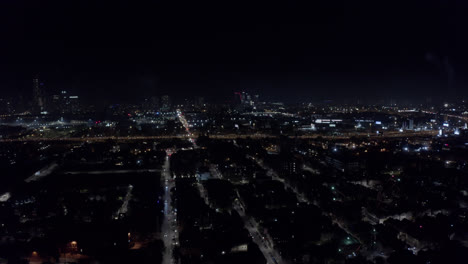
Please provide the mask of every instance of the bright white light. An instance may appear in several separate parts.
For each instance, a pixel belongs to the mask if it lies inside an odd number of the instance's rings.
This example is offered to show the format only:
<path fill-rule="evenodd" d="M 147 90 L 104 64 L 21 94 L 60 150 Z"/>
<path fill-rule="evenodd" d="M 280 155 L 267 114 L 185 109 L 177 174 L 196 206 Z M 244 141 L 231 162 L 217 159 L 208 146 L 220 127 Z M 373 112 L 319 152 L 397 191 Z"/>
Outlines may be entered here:
<path fill-rule="evenodd" d="M 0 196 L 0 202 L 6 202 L 11 196 L 9 192 L 7 192 Z"/>

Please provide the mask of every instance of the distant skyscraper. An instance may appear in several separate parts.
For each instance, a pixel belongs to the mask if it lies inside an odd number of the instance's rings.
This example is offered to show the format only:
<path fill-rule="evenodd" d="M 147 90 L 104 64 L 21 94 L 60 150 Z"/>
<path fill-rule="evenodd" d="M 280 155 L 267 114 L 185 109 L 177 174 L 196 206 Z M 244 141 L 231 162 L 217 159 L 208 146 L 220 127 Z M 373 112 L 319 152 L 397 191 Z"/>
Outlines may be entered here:
<path fill-rule="evenodd" d="M 169 110 L 171 107 L 171 101 L 169 96 L 167 95 L 163 95 L 161 98 L 161 109 L 164 110 Z"/>
<path fill-rule="evenodd" d="M 258 95 L 254 96 L 253 96 L 246 92 L 235 92 L 234 95 L 235 95 L 234 100 L 234 104 L 253 105 L 254 105 L 255 99 L 258 99 Z"/>
<path fill-rule="evenodd" d="M 69 113 L 75 114 L 79 112 L 80 109 L 79 104 L 79 96 L 73 95 L 71 95 L 67 97 L 67 106 Z"/>
<path fill-rule="evenodd" d="M 54 94 L 56 95 L 52 95 L 51 102 L 51 111 L 54 113 L 62 113 L 63 101 L 60 95 Z"/>
<path fill-rule="evenodd" d="M 43 83 L 40 83 L 40 81 L 37 74 L 33 80 L 33 102 L 32 109 L 34 113 L 39 114 L 44 111 L 45 105 L 45 100 L 43 87 Z"/>
<path fill-rule="evenodd" d="M 241 92 L 234 92 L 234 104 L 237 105 L 242 104 L 243 100 L 243 97 Z"/>
<path fill-rule="evenodd" d="M 10 99 L 0 98 L 0 114 L 10 114 L 14 112 L 12 100 Z"/>
<path fill-rule="evenodd" d="M 75 95 L 69 95 L 67 91 L 66 90 L 62 90 L 59 94 L 52 95 L 50 98 L 50 103 L 47 110 L 56 114 L 75 114 L 79 112 L 80 110 L 79 97 Z"/>
<path fill-rule="evenodd" d="M 414 128 L 414 120 L 413 119 L 409 119 L 409 124 L 408 128 L 409 130 L 413 130 Z"/>

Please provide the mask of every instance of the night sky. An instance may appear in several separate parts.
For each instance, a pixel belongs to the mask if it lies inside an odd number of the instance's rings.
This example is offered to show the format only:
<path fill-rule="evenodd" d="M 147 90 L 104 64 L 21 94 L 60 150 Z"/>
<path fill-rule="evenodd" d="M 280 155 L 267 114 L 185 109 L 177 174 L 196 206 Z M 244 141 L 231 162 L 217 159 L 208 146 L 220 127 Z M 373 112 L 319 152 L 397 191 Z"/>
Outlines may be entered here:
<path fill-rule="evenodd" d="M 233 91 L 248 90 L 268 97 L 289 101 L 321 100 L 326 99 L 338 100 L 362 98 L 423 100 L 427 97 L 441 98 L 468 95 L 467 83 L 468 65 L 468 3 L 462 0 L 452 1 L 288 1 L 277 2 L 239 1 L 153 1 L 143 4 L 138 1 L 113 1 L 100 4 L 95 1 L 32 1 L 2 0 L 0 6 L 0 89 L 4 95 L 30 94 L 32 89 L 32 75 L 39 73 L 49 90 L 69 90 L 92 102 L 110 103 L 120 101 L 137 101 L 152 95 L 169 94 L 180 97 L 198 95 L 224 100 L 231 97 Z"/>

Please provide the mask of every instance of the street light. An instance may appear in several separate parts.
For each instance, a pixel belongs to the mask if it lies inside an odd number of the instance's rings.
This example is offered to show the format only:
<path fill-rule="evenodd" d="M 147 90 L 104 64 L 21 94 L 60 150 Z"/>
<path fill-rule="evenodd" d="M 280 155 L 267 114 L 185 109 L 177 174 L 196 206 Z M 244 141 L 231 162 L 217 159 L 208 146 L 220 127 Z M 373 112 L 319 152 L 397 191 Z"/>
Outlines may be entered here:
<path fill-rule="evenodd" d="M 70 244 L 70 252 L 72 253 L 76 253 L 77 249 L 78 250 L 77 246 L 77 242 L 75 241 L 71 241 Z"/>
<path fill-rule="evenodd" d="M 38 256 L 38 252 L 37 251 L 33 251 L 30 256 L 29 258 L 29 262 L 33 261 L 33 258 L 36 258 Z"/>

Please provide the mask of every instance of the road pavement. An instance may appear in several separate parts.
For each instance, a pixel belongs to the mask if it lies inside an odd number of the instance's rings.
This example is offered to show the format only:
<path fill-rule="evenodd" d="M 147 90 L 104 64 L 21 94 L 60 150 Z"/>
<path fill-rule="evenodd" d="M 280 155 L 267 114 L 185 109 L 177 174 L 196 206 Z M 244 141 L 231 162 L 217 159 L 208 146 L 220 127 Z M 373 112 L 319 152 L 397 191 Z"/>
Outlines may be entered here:
<path fill-rule="evenodd" d="M 170 168 L 169 155 L 167 155 L 164 164 L 162 168 L 162 177 L 164 189 L 164 194 L 163 199 L 164 203 L 164 207 L 163 211 L 164 215 L 164 220 L 161 229 L 162 240 L 163 240 L 165 246 L 165 250 L 163 253 L 163 264 L 174 264 L 175 262 L 173 255 L 173 246 L 179 243 L 178 239 L 177 226 L 176 212 L 172 205 L 171 192 L 170 194 L 171 189 L 175 186 L 174 182 L 171 177 Z"/>
<path fill-rule="evenodd" d="M 69 174 L 73 175 L 86 174 L 98 175 L 103 174 L 119 174 L 136 173 L 151 172 L 151 173 L 155 172 L 159 172 L 161 170 L 155 169 L 129 169 L 127 170 L 105 170 L 85 171 L 67 171 L 62 173 L 68 175 Z"/>
<path fill-rule="evenodd" d="M 182 139 L 188 139 L 193 143 L 195 143 L 195 139 L 199 136 L 197 133 L 190 133 L 186 135 L 172 135 L 150 136 L 131 136 L 123 137 L 111 136 L 89 137 L 52 137 L 48 138 L 40 137 L 26 137 L 10 139 L 0 139 L 0 143 L 17 142 L 45 142 L 49 141 L 68 142 L 104 142 L 108 140 L 121 141 L 150 140 L 173 139 L 177 138 Z M 396 138 L 404 138 L 430 136 L 436 136 L 439 131 L 406 131 L 404 132 L 390 131 L 382 135 L 363 133 L 344 133 L 340 135 L 331 135 L 311 134 L 295 136 L 290 136 L 301 139 L 315 139 L 319 137 L 325 139 L 349 139 L 352 137 L 361 137 L 377 139 Z M 215 139 L 226 139 L 249 138 L 257 139 L 268 138 L 278 138 L 278 135 L 274 135 L 258 133 L 254 133 L 250 134 L 212 134 L 208 137 Z M 184 126 L 187 125 L 183 123 Z"/>
<path fill-rule="evenodd" d="M 128 211 L 128 204 L 132 197 L 132 193 L 133 187 L 132 185 L 129 185 L 127 189 L 127 192 L 122 205 L 119 209 L 116 214 L 116 217 L 119 217 L 121 213 L 122 214 L 126 214 Z"/>

